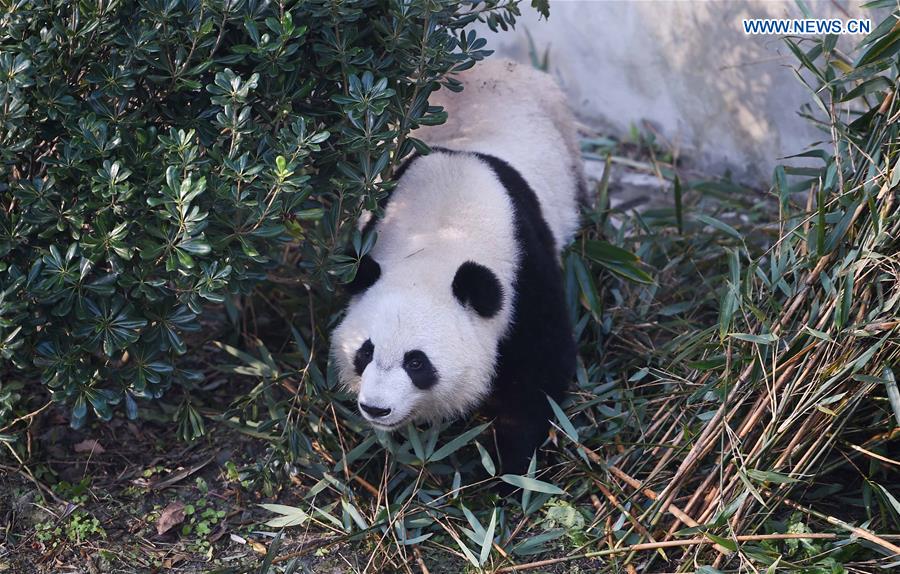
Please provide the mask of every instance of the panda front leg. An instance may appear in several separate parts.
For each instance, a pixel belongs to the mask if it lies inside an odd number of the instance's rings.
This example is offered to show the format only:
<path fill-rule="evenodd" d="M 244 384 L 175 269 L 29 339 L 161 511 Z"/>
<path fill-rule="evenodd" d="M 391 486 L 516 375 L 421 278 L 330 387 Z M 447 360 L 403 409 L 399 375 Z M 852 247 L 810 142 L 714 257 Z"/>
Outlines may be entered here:
<path fill-rule="evenodd" d="M 526 473 L 533 455 L 546 439 L 550 428 L 551 409 L 544 393 L 537 389 L 525 389 L 514 397 L 506 397 L 503 404 L 498 406 L 496 412 L 495 429 L 498 452 L 501 459 L 501 468 L 503 473 L 522 475 Z"/>

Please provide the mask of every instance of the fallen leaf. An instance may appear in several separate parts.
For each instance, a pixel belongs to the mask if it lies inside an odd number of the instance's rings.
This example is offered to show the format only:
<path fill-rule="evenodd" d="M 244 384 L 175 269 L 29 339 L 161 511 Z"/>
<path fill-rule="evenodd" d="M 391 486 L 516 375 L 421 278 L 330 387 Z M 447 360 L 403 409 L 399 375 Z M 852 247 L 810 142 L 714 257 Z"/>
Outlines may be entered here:
<path fill-rule="evenodd" d="M 183 554 L 176 554 L 169 558 L 166 558 L 163 562 L 163 566 L 168 569 L 171 569 L 179 563 L 184 561 L 190 558 L 190 556 Z"/>
<path fill-rule="evenodd" d="M 229 536 L 231 541 L 241 544 L 247 544 L 247 540 L 244 538 L 236 534 L 232 533 Z"/>
<path fill-rule="evenodd" d="M 183 522 L 185 517 L 184 510 L 185 506 L 183 502 L 175 501 L 166 506 L 159 517 L 156 522 L 156 527 L 158 534 L 162 535 L 175 526 Z"/>
<path fill-rule="evenodd" d="M 82 453 L 86 452 L 92 455 L 98 455 L 105 452 L 105 448 L 95 439 L 86 439 L 78 443 L 74 444 L 73 448 L 76 453 Z"/>
<path fill-rule="evenodd" d="M 225 534 L 227 527 L 225 523 L 221 523 L 216 529 L 209 538 L 209 542 L 216 542 Z"/>
<path fill-rule="evenodd" d="M 256 541 L 252 540 L 248 540 L 248 543 L 255 552 L 265 555 L 268 550 L 266 546 Z"/>

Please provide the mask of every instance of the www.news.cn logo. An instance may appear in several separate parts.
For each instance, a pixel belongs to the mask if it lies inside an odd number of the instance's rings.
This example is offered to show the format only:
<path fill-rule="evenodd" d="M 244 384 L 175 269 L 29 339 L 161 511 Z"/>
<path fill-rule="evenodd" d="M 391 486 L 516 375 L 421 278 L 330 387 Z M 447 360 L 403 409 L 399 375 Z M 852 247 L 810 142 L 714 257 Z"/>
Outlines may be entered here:
<path fill-rule="evenodd" d="M 773 35 L 817 35 L 840 34 L 867 34 L 871 32 L 871 21 L 867 19 L 851 19 L 845 20 L 835 19 L 742 19 L 744 34 Z"/>

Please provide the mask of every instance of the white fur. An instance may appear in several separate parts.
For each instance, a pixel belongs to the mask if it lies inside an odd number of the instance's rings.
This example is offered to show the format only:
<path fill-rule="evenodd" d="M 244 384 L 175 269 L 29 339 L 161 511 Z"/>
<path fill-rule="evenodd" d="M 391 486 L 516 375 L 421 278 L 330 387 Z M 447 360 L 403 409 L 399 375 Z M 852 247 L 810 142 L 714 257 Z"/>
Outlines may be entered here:
<path fill-rule="evenodd" d="M 558 251 L 568 243 L 578 228 L 577 189 L 584 177 L 574 120 L 563 93 L 550 75 L 530 67 L 501 59 L 488 59 L 460 75 L 465 90 L 456 93 L 441 89 L 429 99 L 429 104 L 443 106 L 450 116 L 444 125 L 421 128 L 413 134 L 427 143 L 456 150 L 476 151 L 501 158 L 522 174 L 539 198 L 543 215 L 553 233 Z"/>
<path fill-rule="evenodd" d="M 435 153 L 415 160 L 394 190 L 382 220 L 377 224 L 378 239 L 371 255 L 381 265 L 382 276 L 372 287 L 351 301 L 347 314 L 333 334 L 332 350 L 341 382 L 357 394 L 361 403 L 393 409 L 389 416 L 376 420 L 362 413 L 375 427 L 391 429 L 411 420 L 439 420 L 468 412 L 487 396 L 495 368 L 497 345 L 511 323 L 512 285 L 519 262 L 511 200 L 490 166 L 472 155 Z M 456 150 L 477 151 L 500 157 L 517 169 L 535 190 L 558 249 L 569 241 L 577 226 L 577 157 L 572 157 L 571 122 L 561 94 L 548 75 L 505 62 L 487 62 L 462 75 L 465 91 L 436 99 L 450 111 L 449 126 L 417 130 L 415 135 L 432 144 Z M 503 287 L 502 311 L 487 320 L 455 300 L 451 286 L 458 267 L 469 260 L 491 269 Z M 438 372 L 439 382 L 427 391 L 415 387 L 401 366 L 405 352 L 416 349 L 424 351 Z M 367 338 L 374 343 L 374 359 L 359 377 L 353 366 L 354 355 Z"/>

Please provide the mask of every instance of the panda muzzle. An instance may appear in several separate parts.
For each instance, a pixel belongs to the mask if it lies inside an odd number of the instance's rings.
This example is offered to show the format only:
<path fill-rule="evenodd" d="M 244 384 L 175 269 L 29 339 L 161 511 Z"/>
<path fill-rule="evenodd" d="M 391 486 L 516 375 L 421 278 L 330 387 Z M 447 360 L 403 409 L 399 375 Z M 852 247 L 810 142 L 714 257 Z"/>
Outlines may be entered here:
<path fill-rule="evenodd" d="M 368 415 L 373 418 L 382 418 L 388 416 L 393 410 L 390 408 L 379 407 L 370 405 L 360 402 L 359 405 L 360 409 Z"/>

